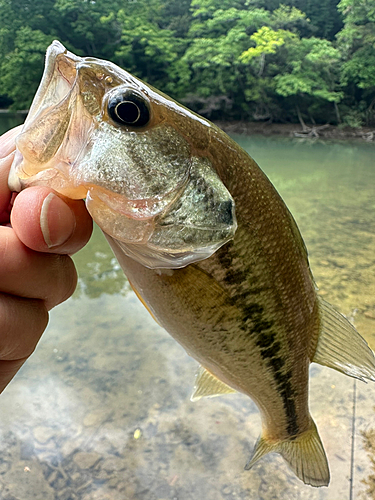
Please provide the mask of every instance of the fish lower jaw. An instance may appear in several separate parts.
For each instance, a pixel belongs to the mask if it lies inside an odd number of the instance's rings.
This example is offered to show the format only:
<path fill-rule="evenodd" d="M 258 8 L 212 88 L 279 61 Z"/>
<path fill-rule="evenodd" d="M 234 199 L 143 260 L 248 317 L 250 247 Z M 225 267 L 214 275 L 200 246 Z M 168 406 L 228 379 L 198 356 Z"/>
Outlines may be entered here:
<path fill-rule="evenodd" d="M 37 173 L 35 173 L 26 167 L 25 168 L 23 163 L 17 165 L 12 165 L 8 179 L 8 185 L 10 190 L 14 192 L 19 192 L 28 187 L 35 186 L 45 186 L 54 190 L 62 195 L 72 199 L 84 199 L 87 194 L 87 187 L 83 186 L 73 186 L 70 182 L 63 174 L 61 170 L 54 168 L 48 168 Z"/>

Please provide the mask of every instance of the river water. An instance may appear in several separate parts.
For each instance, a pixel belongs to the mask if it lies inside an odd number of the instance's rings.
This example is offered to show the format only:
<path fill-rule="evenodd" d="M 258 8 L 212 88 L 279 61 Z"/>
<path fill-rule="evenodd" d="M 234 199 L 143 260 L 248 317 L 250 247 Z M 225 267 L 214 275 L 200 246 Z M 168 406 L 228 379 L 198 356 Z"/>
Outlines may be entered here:
<path fill-rule="evenodd" d="M 155 323 L 133 293 L 99 230 L 95 230 L 90 244 L 75 256 L 80 278 L 77 290 L 72 298 L 52 311 L 49 326 L 35 353 L 0 398 L 0 499 L 5 500 L 222 500 L 374 499 L 375 419 L 375 384 L 356 383 L 355 399 L 353 380 L 332 370 L 315 365 L 311 367 L 310 405 L 329 458 L 332 478 L 329 488 L 314 489 L 301 483 L 278 455 L 268 455 L 250 471 L 242 470 L 260 432 L 259 412 L 250 399 L 238 394 L 191 403 L 189 399 L 197 365 L 172 338 Z M 296 219 L 308 248 L 312 270 L 321 295 L 354 320 L 358 329 L 375 349 L 375 186 L 374 145 L 361 143 L 306 141 L 294 139 L 234 136 L 236 140 L 253 156 L 274 183 Z M 353 407 L 356 411 L 353 443 Z"/>
<path fill-rule="evenodd" d="M 21 112 L 0 112 L 0 135 L 2 134 L 11 128 L 16 126 L 22 124 L 25 118 L 25 113 Z"/>

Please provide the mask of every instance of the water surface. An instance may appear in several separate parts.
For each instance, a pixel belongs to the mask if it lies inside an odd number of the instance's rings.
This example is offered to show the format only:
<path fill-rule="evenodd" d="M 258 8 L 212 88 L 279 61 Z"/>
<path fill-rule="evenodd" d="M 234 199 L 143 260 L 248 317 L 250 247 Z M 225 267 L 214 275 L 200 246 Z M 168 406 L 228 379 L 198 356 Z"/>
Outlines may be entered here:
<path fill-rule="evenodd" d="M 15 127 L 23 123 L 25 119 L 26 113 L 22 112 L 9 112 L 4 110 L 0 110 L 0 135 L 4 133 L 11 128 Z"/>
<path fill-rule="evenodd" d="M 250 471 L 242 470 L 260 432 L 259 413 L 251 400 L 241 395 L 230 395 L 191 403 L 189 399 L 197 365 L 172 338 L 155 323 L 134 295 L 100 232 L 96 230 L 90 244 L 75 257 L 81 279 L 74 297 L 52 311 L 50 324 L 36 352 L 1 397 L 0 420 L 0 499 L 5 500 L 232 500 L 349 499 L 350 482 L 353 478 L 353 499 L 373 499 L 373 463 L 375 444 L 375 384 L 356 383 L 354 465 L 351 471 L 351 444 L 353 412 L 353 380 L 327 368 L 311 365 L 311 411 L 318 426 L 330 462 L 332 478 L 329 488 L 314 489 L 301 483 L 278 455 L 268 455 Z M 280 192 L 296 219 L 307 245 L 315 279 L 322 295 L 346 315 L 353 317 L 357 327 L 375 349 L 375 186 L 374 146 L 361 143 L 304 142 L 300 140 L 235 136 L 236 140 L 256 159 Z"/>

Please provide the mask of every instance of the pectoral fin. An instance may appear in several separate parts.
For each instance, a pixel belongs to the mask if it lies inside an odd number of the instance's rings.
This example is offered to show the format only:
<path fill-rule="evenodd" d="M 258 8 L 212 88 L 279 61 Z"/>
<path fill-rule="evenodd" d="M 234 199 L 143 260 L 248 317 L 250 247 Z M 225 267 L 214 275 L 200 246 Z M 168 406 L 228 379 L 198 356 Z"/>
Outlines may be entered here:
<path fill-rule="evenodd" d="M 193 393 L 190 398 L 193 402 L 198 400 L 203 397 L 213 397 L 225 394 L 234 393 L 236 391 L 221 381 L 201 366 L 198 371 L 196 376 L 196 380 Z"/>
<path fill-rule="evenodd" d="M 337 370 L 345 374 L 363 381 L 370 380 L 375 381 L 375 357 L 373 352 L 366 342 L 347 319 L 335 310 L 331 305 L 320 298 L 320 309 L 322 321 L 322 327 L 314 357 L 312 361 Z"/>
<path fill-rule="evenodd" d="M 155 317 L 153 313 L 141 295 L 135 287 L 130 280 L 128 280 L 131 287 L 135 293 L 137 297 L 141 302 L 143 305 L 147 310 L 156 323 L 160 326 L 161 326 L 157 319 Z"/>

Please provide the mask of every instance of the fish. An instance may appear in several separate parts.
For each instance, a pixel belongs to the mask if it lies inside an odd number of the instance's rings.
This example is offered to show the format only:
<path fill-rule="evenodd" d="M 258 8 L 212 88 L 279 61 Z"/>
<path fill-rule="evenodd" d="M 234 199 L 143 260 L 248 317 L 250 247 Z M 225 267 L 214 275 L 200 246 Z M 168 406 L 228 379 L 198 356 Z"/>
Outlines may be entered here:
<path fill-rule="evenodd" d="M 315 362 L 361 380 L 375 380 L 375 354 L 349 321 L 319 296 L 309 264 L 307 250 L 294 218 L 270 181 L 253 159 L 218 127 L 112 63 L 91 57 L 77 57 L 56 40 L 47 50 L 44 73 L 23 128 L 16 140 L 16 152 L 9 176 L 9 188 L 16 192 L 34 185 L 45 185 L 72 199 L 84 199 L 89 213 L 102 230 L 136 294 L 154 318 L 200 365 L 191 400 L 238 392 L 251 398 L 259 409 L 262 422 L 261 434 L 245 469 L 250 469 L 267 453 L 278 452 L 300 480 L 313 487 L 328 486 L 330 477 L 328 461 L 314 421 L 310 413 L 308 399 L 309 365 Z"/>

